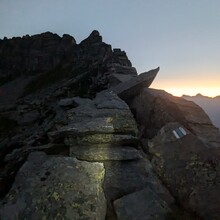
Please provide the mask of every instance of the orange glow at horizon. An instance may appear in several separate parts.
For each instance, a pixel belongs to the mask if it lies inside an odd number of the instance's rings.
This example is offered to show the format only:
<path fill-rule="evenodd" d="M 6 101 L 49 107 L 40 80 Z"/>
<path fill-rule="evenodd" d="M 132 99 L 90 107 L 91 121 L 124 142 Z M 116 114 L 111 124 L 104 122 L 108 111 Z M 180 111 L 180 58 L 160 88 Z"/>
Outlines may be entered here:
<path fill-rule="evenodd" d="M 204 81 L 199 83 L 194 81 L 188 82 L 182 82 L 171 80 L 172 81 L 167 80 L 159 81 L 155 80 L 151 86 L 151 88 L 159 89 L 164 90 L 169 93 L 170 93 L 175 96 L 189 95 L 192 96 L 196 95 L 199 93 L 205 96 L 214 97 L 219 96 L 220 94 L 220 81 L 216 80 L 215 82 L 210 82 Z"/>

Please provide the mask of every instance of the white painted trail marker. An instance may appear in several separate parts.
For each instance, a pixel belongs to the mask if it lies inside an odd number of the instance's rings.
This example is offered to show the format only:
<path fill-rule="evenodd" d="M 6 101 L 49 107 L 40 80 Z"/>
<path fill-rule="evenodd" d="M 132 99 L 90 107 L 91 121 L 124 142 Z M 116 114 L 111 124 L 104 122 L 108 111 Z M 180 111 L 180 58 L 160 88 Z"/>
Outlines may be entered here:
<path fill-rule="evenodd" d="M 174 136 L 178 139 L 179 139 L 185 136 L 186 134 L 187 136 L 187 133 L 184 128 L 180 127 L 173 130 L 173 132 Z"/>

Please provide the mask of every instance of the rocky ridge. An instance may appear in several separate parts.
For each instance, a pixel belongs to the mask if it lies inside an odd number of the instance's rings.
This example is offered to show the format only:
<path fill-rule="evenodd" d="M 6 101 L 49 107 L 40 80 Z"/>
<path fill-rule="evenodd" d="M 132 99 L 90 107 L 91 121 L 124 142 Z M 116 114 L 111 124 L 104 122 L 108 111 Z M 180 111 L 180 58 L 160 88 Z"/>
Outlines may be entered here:
<path fill-rule="evenodd" d="M 109 220 L 140 219 L 218 219 L 220 215 L 219 211 L 220 171 L 220 134 L 218 129 L 213 126 L 209 118 L 200 107 L 193 103 L 173 96 L 163 91 L 148 88 L 158 73 L 159 68 L 138 75 L 128 59 L 125 52 L 118 49 L 111 49 L 110 45 L 102 42 L 102 38 L 97 31 L 93 31 L 90 36 L 79 44 L 70 35 L 59 36 L 48 32 L 44 34 L 0 41 L 0 62 L 1 91 L 11 91 L 12 97 L 0 94 L 0 118 L 1 122 L 0 131 L 0 179 L 1 199 L 0 219 L 105 219 Z M 15 97 L 12 88 L 17 91 Z"/>

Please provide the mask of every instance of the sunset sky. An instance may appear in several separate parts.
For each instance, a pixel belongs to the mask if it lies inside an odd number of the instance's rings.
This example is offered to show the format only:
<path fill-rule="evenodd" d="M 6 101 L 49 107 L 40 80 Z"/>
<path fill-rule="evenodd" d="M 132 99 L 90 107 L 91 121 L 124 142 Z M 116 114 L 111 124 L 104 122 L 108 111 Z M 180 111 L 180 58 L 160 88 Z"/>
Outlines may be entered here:
<path fill-rule="evenodd" d="M 151 87 L 163 89 L 176 95 L 188 94 L 193 95 L 199 93 L 210 96 L 220 95 L 220 0 L 105 0 L 14 0 L 0 0 L 0 38 L 6 37 L 21 36 L 27 34 L 31 35 L 49 31 L 56 33 L 60 35 L 67 33 L 74 36 L 78 43 L 89 35 L 92 30 L 97 29 L 103 37 L 104 42 L 111 44 L 114 48 L 118 47 L 126 51 L 132 63 L 140 73 L 156 67 L 160 66 L 160 72 Z"/>

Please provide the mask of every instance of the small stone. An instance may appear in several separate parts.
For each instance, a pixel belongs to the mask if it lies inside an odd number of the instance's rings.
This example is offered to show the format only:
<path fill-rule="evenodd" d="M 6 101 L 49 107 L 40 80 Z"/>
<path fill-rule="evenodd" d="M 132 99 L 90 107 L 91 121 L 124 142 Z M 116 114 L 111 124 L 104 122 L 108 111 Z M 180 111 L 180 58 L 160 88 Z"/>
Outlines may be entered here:
<path fill-rule="evenodd" d="M 59 106 L 62 107 L 66 107 L 73 108 L 78 106 L 78 104 L 73 100 L 75 99 L 69 98 L 64 98 L 66 99 L 61 99 L 58 103 Z"/>

